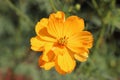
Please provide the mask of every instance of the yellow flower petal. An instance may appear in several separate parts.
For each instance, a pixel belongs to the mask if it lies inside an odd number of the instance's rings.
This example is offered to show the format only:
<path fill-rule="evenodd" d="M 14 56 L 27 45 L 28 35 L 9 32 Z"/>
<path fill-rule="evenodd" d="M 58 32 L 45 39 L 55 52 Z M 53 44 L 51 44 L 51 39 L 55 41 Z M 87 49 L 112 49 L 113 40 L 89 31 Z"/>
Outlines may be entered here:
<path fill-rule="evenodd" d="M 81 54 L 74 54 L 75 59 L 76 59 L 81 62 L 82 62 L 86 61 L 88 57 L 88 53 L 85 52 Z"/>
<path fill-rule="evenodd" d="M 60 21 L 65 21 L 65 14 L 61 11 L 56 12 L 58 13 L 52 13 L 49 18 L 51 19 L 49 20 L 54 19 L 52 20 L 57 19 Z"/>
<path fill-rule="evenodd" d="M 50 15 L 47 29 L 49 34 L 50 34 L 55 37 L 58 38 L 63 35 L 62 31 L 63 33 L 63 23 L 65 20 L 65 16 L 63 12 L 60 11 L 55 14 L 56 13 L 54 13 Z"/>
<path fill-rule="evenodd" d="M 31 37 L 30 43 L 31 41 L 31 49 L 37 51 L 42 51 L 43 50 L 44 42 L 45 41 L 43 41 L 37 36 L 32 38 Z"/>
<path fill-rule="evenodd" d="M 82 47 L 83 46 L 87 48 L 91 48 L 93 45 L 93 37 L 91 33 L 87 31 L 82 31 L 80 34 L 81 38 L 80 38 L 82 43 Z"/>
<path fill-rule="evenodd" d="M 48 23 L 48 19 L 46 18 L 41 19 L 43 20 L 39 20 L 41 21 L 37 23 L 35 29 L 37 35 L 43 40 L 53 42 L 55 41 L 54 37 L 49 34 L 47 30 Z"/>
<path fill-rule="evenodd" d="M 44 18 L 40 20 L 41 21 L 37 23 L 35 27 L 36 34 L 39 35 L 40 35 L 40 30 L 44 28 L 45 27 L 47 27 L 48 23 L 48 19 L 46 18 Z"/>
<path fill-rule="evenodd" d="M 84 28 L 84 20 L 83 19 L 76 16 L 71 16 L 69 17 L 68 17 L 64 24 L 64 34 L 69 35 L 67 36 L 71 36 L 76 33 L 81 32 Z"/>
<path fill-rule="evenodd" d="M 54 68 L 55 63 L 53 61 L 47 62 L 46 63 L 43 59 L 42 61 L 42 57 L 41 55 L 38 62 L 40 67 L 45 68 L 43 69 L 48 70 L 52 68 L 53 66 Z"/>
<path fill-rule="evenodd" d="M 91 33 L 87 31 L 83 31 L 84 27 L 84 21 L 83 19 L 76 16 L 72 16 L 68 17 L 65 21 L 65 14 L 61 11 L 56 12 L 58 13 L 54 13 L 49 16 L 49 19 L 45 18 L 41 19 L 40 22 L 38 22 L 35 28 L 35 29 L 37 36 L 38 37 L 35 37 L 31 38 L 31 49 L 35 50 L 36 51 L 43 51 L 43 53 L 41 57 L 39 59 L 39 66 L 45 69 L 46 70 L 48 70 L 55 66 L 55 68 L 60 74 L 64 74 L 72 72 L 74 70 L 76 63 L 74 59 L 76 59 L 82 62 L 86 61 L 88 56 L 89 51 L 88 49 L 92 47 L 93 42 L 93 38 Z"/>
<path fill-rule="evenodd" d="M 55 64 L 55 68 L 57 72 L 63 75 L 67 73 L 61 69 L 58 64 Z"/>
<path fill-rule="evenodd" d="M 53 43 L 46 43 L 44 47 L 44 49 L 42 59 L 47 62 L 52 60 L 52 58 L 53 60 L 55 55 L 52 50 L 53 46 Z"/>
<path fill-rule="evenodd" d="M 56 41 L 54 37 L 50 35 L 45 27 L 41 29 L 40 32 L 39 37 L 43 40 L 47 42 L 55 42 Z"/>
<path fill-rule="evenodd" d="M 78 49 L 85 48 L 83 49 L 91 48 L 92 47 L 93 39 L 93 38 L 90 32 L 84 31 L 82 31 L 82 32 L 74 34 L 74 35 L 69 38 L 68 42 L 67 47 L 72 50 L 72 51 L 77 53 L 77 52 L 81 51 Z"/>
<path fill-rule="evenodd" d="M 73 45 L 72 45 L 68 47 L 69 50 L 75 54 L 80 54 L 80 55 L 86 52 L 87 53 L 89 53 L 89 50 L 87 48 L 81 47 L 77 47 Z"/>
<path fill-rule="evenodd" d="M 57 56 L 55 66 L 57 64 L 61 70 L 67 73 L 68 73 L 72 72 L 75 67 L 76 63 L 75 61 L 68 52 L 66 48 L 64 48 L 62 53 L 64 54 L 62 56 L 61 53 L 61 49 L 59 48 L 55 49 L 58 50 L 60 53 L 61 54 Z M 58 70 L 58 72 L 59 72 L 59 71 Z"/>

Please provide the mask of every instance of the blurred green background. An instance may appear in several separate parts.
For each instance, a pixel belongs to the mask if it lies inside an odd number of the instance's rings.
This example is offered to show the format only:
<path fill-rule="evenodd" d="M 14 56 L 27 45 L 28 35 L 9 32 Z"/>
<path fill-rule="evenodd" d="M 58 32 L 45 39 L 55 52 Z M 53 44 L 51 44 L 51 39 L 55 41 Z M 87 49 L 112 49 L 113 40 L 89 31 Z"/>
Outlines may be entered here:
<path fill-rule="evenodd" d="M 120 1 L 118 0 L 0 0 L 0 80 L 120 80 Z M 94 45 L 93 47 L 90 51 L 89 58 L 86 62 L 83 63 L 77 62 L 77 65 L 74 71 L 70 74 L 64 75 L 64 76 L 59 74 L 53 69 L 46 71 L 40 68 L 39 67 L 37 61 L 40 55 L 40 53 L 32 51 L 30 48 L 30 38 L 36 35 L 34 30 L 36 24 L 41 18 L 45 17 L 49 17 L 49 14 L 56 11 L 56 10 L 60 10 L 65 12 L 67 16 L 74 15 L 84 18 L 85 22 L 85 30 L 87 30 L 91 32 L 94 36 Z"/>

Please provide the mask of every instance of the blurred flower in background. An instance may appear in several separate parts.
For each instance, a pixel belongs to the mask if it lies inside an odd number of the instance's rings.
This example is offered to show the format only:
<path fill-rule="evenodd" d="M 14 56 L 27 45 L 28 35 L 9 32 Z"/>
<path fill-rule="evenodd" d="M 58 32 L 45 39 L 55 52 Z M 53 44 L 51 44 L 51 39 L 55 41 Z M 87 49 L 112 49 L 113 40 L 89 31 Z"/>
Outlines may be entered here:
<path fill-rule="evenodd" d="M 119 80 L 120 78 L 120 36 L 119 38 L 120 32 L 120 1 L 118 0 L 0 0 L 0 79 L 3 80 L 28 80 L 26 79 L 31 80 L 29 79 L 36 80 L 89 80 L 94 80 L 98 79 L 99 80 Z M 38 21 L 44 17 L 48 17 L 50 13 L 54 12 L 58 11 L 57 10 L 65 12 L 66 18 L 72 15 L 76 15 L 79 17 L 83 18 L 84 20 L 85 25 L 84 30 L 92 33 L 94 37 L 94 43 L 93 47 L 89 50 L 89 56 L 86 62 L 82 63 L 78 61 L 76 61 L 76 65 L 72 73 L 63 76 L 57 73 L 53 68 L 50 70 L 44 71 L 43 69 L 39 68 L 38 61 L 39 56 L 43 53 L 39 52 L 35 52 L 30 49 L 30 43 L 29 41 L 31 37 L 36 35 L 34 31 L 35 26 Z M 61 43 L 62 38 L 59 42 Z"/>

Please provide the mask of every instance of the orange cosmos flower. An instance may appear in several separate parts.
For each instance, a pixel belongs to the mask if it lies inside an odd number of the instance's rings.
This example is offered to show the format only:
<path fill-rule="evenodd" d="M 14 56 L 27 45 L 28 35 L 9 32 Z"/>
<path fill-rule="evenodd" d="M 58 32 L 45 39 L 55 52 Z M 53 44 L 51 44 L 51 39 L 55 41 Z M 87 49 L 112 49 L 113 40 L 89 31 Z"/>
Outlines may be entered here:
<path fill-rule="evenodd" d="M 76 60 L 83 62 L 87 60 L 89 51 L 88 49 L 92 48 L 93 38 L 91 33 L 87 31 L 83 31 L 84 27 L 84 21 L 83 19 L 76 16 L 71 16 L 66 19 L 65 18 L 65 14 L 61 11 L 56 12 L 58 13 L 53 13 L 48 17 L 50 18 L 44 18 L 39 21 L 35 27 L 35 29 L 37 36 L 34 37 L 30 39 L 31 45 L 31 49 L 35 51 L 43 51 L 42 55 L 40 57 L 38 63 L 39 61 L 39 66 L 47 70 L 51 69 L 52 67 L 56 67 L 55 68 L 60 74 L 64 74 L 69 73 L 73 71 L 76 65 Z"/>

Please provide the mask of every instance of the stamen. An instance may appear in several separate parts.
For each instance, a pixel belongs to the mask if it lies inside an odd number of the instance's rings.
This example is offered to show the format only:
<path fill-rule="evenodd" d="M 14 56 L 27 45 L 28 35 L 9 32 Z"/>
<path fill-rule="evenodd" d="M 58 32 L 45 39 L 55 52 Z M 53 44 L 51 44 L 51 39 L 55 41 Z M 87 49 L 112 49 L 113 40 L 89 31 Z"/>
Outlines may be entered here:
<path fill-rule="evenodd" d="M 63 46 L 65 46 L 67 43 L 68 37 L 64 36 L 65 37 L 61 37 L 58 41 L 58 45 Z"/>

